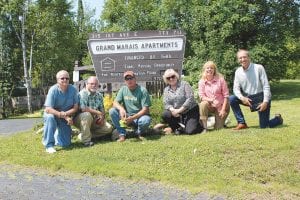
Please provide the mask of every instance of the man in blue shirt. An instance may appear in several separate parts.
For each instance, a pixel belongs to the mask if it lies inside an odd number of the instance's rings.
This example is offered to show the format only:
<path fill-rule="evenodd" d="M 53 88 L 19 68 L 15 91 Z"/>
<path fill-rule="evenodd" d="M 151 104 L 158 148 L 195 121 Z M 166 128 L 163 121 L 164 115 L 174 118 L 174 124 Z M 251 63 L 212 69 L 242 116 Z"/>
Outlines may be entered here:
<path fill-rule="evenodd" d="M 71 144 L 71 127 L 70 127 L 73 123 L 72 119 L 72 115 L 76 113 L 78 109 L 78 105 L 79 101 L 77 89 L 68 83 L 70 78 L 68 72 L 63 69 L 56 74 L 57 84 L 54 85 L 49 89 L 44 106 L 45 104 L 44 117 L 44 123 L 43 144 L 46 148 L 46 152 L 51 153 L 55 153 L 56 151 L 54 147 L 56 145 L 66 147 Z"/>

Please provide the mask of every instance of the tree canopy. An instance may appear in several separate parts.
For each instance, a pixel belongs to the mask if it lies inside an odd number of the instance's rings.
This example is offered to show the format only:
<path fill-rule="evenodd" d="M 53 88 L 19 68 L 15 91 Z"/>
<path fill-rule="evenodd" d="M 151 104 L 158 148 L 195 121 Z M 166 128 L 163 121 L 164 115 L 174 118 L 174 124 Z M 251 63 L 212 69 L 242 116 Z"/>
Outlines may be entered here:
<path fill-rule="evenodd" d="M 190 73 L 192 82 L 197 81 L 202 65 L 208 60 L 212 60 L 216 62 L 219 69 L 225 76 L 230 83 L 232 82 L 233 70 L 237 67 L 236 56 L 237 49 L 243 48 L 250 49 L 253 61 L 264 64 L 270 80 L 276 80 L 283 78 L 289 66 L 288 62 L 292 62 L 299 67 L 299 58 L 296 58 L 299 53 L 299 48 L 291 47 L 291 41 L 294 41 L 299 47 L 299 1 L 293 1 L 289 0 L 285 1 L 250 1 L 238 0 L 234 1 L 222 0 L 217 1 L 201 0 L 155 0 L 143 1 L 133 0 L 129 1 L 115 0 L 107 0 L 101 18 L 104 22 L 105 26 L 102 27 L 102 31 L 129 31 L 151 29 L 181 29 L 186 32 L 187 41 L 184 67 L 189 72 L 199 71 L 199 73 Z"/>
<path fill-rule="evenodd" d="M 250 50 L 253 61 L 264 65 L 270 80 L 278 80 L 282 78 L 299 78 L 300 67 L 299 60 L 300 49 L 299 30 L 299 0 L 237 0 L 233 1 L 227 0 L 212 1 L 208 0 L 150 0 L 146 1 L 134 0 L 106 0 L 100 20 L 92 21 L 93 12 L 84 9 L 82 0 L 77 0 L 78 10 L 74 11 L 69 0 L 2 0 L 0 8 L 0 72 L 5 75 L 0 84 L 1 88 L 0 93 L 2 97 L 8 97 L 14 87 L 14 83 L 23 83 L 26 74 L 23 69 L 22 57 L 26 57 L 25 63 L 33 87 L 46 89 L 55 82 L 55 75 L 58 70 L 64 69 L 70 72 L 73 70 L 75 59 L 84 64 L 90 61 L 86 43 L 90 32 L 108 32 L 125 31 L 181 29 L 185 31 L 187 40 L 184 64 L 184 69 L 189 75 L 190 80 L 195 86 L 203 64 L 208 60 L 213 60 L 217 65 L 219 70 L 226 78 L 228 82 L 232 83 L 233 73 L 238 64 L 236 60 L 236 53 L 239 48 L 246 48 Z M 24 46 L 17 37 L 24 31 Z"/>

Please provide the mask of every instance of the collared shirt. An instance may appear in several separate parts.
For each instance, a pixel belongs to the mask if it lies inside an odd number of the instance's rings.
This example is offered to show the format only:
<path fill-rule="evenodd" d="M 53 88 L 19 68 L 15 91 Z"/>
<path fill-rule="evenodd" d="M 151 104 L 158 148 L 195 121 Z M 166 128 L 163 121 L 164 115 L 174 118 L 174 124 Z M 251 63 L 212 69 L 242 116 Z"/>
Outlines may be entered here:
<path fill-rule="evenodd" d="M 185 81 L 179 81 L 178 79 L 176 91 L 175 89 L 174 91 L 169 85 L 164 89 L 163 100 L 164 104 L 164 108 L 168 110 L 172 107 L 176 109 L 179 109 L 180 107 L 184 107 L 185 109 L 184 113 L 188 112 L 190 109 L 194 108 L 197 104 L 194 98 L 194 93 L 191 86 Z"/>
<path fill-rule="evenodd" d="M 212 106 L 216 108 L 219 112 L 221 109 L 225 99 L 229 97 L 229 92 L 227 84 L 223 77 L 217 76 L 213 76 L 215 77 L 211 80 L 205 80 L 201 79 L 198 84 L 198 88 L 199 96 L 201 100 L 207 101 L 210 99 L 214 99 L 212 103 Z"/>
<path fill-rule="evenodd" d="M 89 92 L 85 87 L 84 89 L 80 91 L 79 96 L 80 94 L 80 107 L 81 109 L 89 107 L 89 108 L 103 112 L 104 112 L 104 110 L 103 97 L 101 93 L 97 91 L 94 93 Z"/>
<path fill-rule="evenodd" d="M 268 102 L 271 98 L 270 86 L 268 80 L 267 75 L 263 66 L 258 64 L 250 63 L 249 67 L 248 67 L 245 71 L 243 67 L 240 67 L 236 70 L 234 80 L 233 91 L 235 95 L 236 96 L 240 99 L 245 96 L 250 95 L 256 94 L 262 92 L 264 93 L 264 102 Z"/>

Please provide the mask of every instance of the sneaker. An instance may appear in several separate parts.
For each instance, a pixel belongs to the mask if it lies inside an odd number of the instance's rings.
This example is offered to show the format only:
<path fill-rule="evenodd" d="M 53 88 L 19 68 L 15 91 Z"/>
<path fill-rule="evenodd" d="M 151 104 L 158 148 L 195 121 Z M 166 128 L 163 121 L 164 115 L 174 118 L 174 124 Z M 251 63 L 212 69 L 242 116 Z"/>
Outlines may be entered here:
<path fill-rule="evenodd" d="M 52 154 L 56 152 L 56 150 L 52 147 L 48 147 L 47 149 L 46 147 L 46 152 Z"/>
<path fill-rule="evenodd" d="M 84 143 L 84 146 L 87 147 L 91 147 L 95 144 L 91 141 L 89 142 Z"/>
<path fill-rule="evenodd" d="M 120 142 L 124 142 L 125 140 L 125 136 L 124 135 L 120 135 L 118 140 L 116 141 Z"/>
<path fill-rule="evenodd" d="M 275 114 L 275 118 L 278 118 L 280 121 L 280 125 L 284 124 L 283 123 L 283 119 L 281 115 L 282 114 Z"/>

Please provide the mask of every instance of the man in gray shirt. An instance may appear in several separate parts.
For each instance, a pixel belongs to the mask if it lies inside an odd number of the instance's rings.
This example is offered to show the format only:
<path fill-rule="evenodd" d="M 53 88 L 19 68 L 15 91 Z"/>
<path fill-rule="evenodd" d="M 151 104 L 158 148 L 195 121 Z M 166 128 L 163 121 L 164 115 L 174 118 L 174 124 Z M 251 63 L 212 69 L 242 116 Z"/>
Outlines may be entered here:
<path fill-rule="evenodd" d="M 267 75 L 263 66 L 259 64 L 251 63 L 249 53 L 247 50 L 242 49 L 237 52 L 237 58 L 241 66 L 237 69 L 235 73 L 233 89 L 234 95 L 231 95 L 229 99 L 232 110 L 238 123 L 234 130 L 238 130 L 248 128 L 243 114 L 240 107 L 240 103 L 246 106 L 249 106 L 251 111 L 258 111 L 260 128 L 264 128 L 268 127 L 272 128 L 283 123 L 283 120 L 280 114 L 276 114 L 273 119 L 269 120 L 270 116 L 271 98 L 270 86 L 268 80 Z"/>

